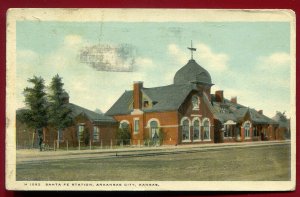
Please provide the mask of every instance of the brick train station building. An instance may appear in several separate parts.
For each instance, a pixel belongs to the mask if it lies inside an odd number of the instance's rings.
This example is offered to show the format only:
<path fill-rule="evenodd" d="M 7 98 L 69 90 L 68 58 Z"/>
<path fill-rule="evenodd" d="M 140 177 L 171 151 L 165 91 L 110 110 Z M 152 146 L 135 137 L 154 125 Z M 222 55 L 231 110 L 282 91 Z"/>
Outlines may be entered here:
<path fill-rule="evenodd" d="M 222 90 L 211 93 L 211 88 L 213 85 L 209 72 L 199 65 L 194 59 L 190 59 L 187 64 L 177 71 L 174 77 L 173 84 L 165 86 L 149 88 L 144 87 L 142 81 L 134 82 L 133 86 L 133 90 L 125 91 L 123 94 L 106 113 L 107 116 L 113 116 L 120 124 L 120 128 L 124 127 L 129 128 L 133 142 L 138 143 L 148 140 L 157 140 L 159 135 L 163 137 L 162 144 L 167 145 L 188 144 L 195 143 L 199 144 L 204 143 L 217 143 L 239 141 L 277 140 L 284 139 L 284 134 L 278 128 L 278 122 L 269 118 L 263 114 L 262 110 L 258 111 L 238 103 L 237 96 L 229 100 L 224 98 Z"/>
<path fill-rule="evenodd" d="M 59 132 L 49 128 L 44 128 L 44 139 L 45 143 L 52 144 L 56 141 L 58 146 L 66 146 L 65 141 L 70 146 L 79 146 L 79 143 L 97 145 L 104 144 L 109 145 L 116 144 L 116 133 L 118 129 L 125 129 L 130 132 L 130 144 L 135 145 L 145 145 L 148 143 L 162 145 L 195 144 L 233 142 L 240 141 L 281 140 L 286 139 L 286 133 L 290 132 L 289 127 L 289 123 L 285 123 L 282 117 L 277 114 L 273 120 L 264 115 L 262 110 L 258 111 L 238 103 L 237 96 L 230 99 L 223 98 L 224 92 L 221 90 L 212 93 L 210 88 L 214 85 L 208 71 L 201 67 L 192 57 L 185 66 L 177 71 L 174 77 L 173 84 L 165 86 L 148 88 L 143 86 L 143 82 L 139 81 L 133 83 L 133 90 L 126 90 L 105 114 L 99 114 L 69 102 L 69 96 L 66 95 L 67 106 L 71 109 L 74 120 L 74 125 Z M 17 120 L 17 145 L 23 145 L 26 141 L 33 144 L 34 132 L 21 123 Z M 16 114 L 21 113 L 22 110 L 18 110 Z"/>

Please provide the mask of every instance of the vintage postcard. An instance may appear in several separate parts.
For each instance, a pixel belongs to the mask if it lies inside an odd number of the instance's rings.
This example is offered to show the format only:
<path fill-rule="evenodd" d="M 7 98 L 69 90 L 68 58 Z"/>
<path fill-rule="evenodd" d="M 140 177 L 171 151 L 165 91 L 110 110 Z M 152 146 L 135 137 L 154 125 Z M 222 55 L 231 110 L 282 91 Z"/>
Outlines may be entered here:
<path fill-rule="evenodd" d="M 7 43 L 6 140 L 6 188 L 10 190 L 80 190 L 213 191 L 287 191 L 295 189 L 295 136 L 296 131 L 295 122 L 295 14 L 290 10 L 213 10 L 191 9 L 10 9 L 7 13 Z"/>

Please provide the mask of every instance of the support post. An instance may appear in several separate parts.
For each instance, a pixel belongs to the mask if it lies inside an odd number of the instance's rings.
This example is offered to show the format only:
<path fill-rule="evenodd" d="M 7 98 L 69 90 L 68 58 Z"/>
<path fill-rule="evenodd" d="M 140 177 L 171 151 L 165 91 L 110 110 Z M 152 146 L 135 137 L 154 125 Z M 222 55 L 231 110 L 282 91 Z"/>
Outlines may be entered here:
<path fill-rule="evenodd" d="M 66 144 L 67 150 L 68 152 L 68 140 L 66 140 Z"/>
<path fill-rule="evenodd" d="M 80 140 L 78 140 L 78 150 L 80 150 Z"/>
<path fill-rule="evenodd" d="M 91 140 L 92 142 L 91 138 L 89 142 L 90 150 L 92 149 L 91 143 L 92 145 Z"/>

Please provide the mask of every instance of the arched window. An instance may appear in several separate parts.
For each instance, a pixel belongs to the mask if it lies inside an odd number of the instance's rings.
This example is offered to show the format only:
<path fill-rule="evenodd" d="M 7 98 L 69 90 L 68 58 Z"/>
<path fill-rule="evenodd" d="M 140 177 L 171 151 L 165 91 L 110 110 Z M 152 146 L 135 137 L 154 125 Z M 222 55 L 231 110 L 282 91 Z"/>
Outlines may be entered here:
<path fill-rule="evenodd" d="M 120 122 L 120 124 L 119 128 L 121 128 L 123 130 L 128 130 L 129 132 L 129 122 L 126 120 L 124 120 Z"/>
<path fill-rule="evenodd" d="M 159 133 L 158 122 L 154 120 L 152 120 L 149 125 L 150 127 L 150 134 L 152 139 L 157 140 L 159 137 Z"/>
<path fill-rule="evenodd" d="M 190 128 L 189 121 L 190 120 L 187 119 L 183 120 L 182 125 L 182 138 L 183 142 L 185 140 L 190 140 Z"/>
<path fill-rule="evenodd" d="M 250 133 L 251 123 L 248 121 L 246 121 L 243 126 L 244 128 L 244 134 L 245 138 L 250 138 Z"/>
<path fill-rule="evenodd" d="M 193 95 L 192 98 L 193 111 L 194 110 L 198 110 L 199 108 L 200 101 L 198 96 L 197 95 Z"/>
<path fill-rule="evenodd" d="M 210 140 L 210 122 L 208 118 L 205 118 L 203 121 L 203 128 L 204 138 L 202 139 L 206 140 Z"/>
<path fill-rule="evenodd" d="M 195 140 L 199 140 L 200 138 L 200 126 L 199 128 L 200 124 L 200 122 L 197 118 L 195 121 L 194 119 L 193 126 L 193 139 Z"/>

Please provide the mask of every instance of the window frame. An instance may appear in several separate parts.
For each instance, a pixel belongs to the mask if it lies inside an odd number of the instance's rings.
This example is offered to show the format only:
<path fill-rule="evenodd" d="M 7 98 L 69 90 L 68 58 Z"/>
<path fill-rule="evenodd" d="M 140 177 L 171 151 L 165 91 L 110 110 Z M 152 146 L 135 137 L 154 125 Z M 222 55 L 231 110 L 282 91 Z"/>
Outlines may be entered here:
<path fill-rule="evenodd" d="M 100 131 L 99 127 L 94 125 L 93 128 L 93 142 L 100 142 Z M 95 136 L 98 136 L 96 140 L 95 137 Z M 94 134 L 97 133 L 97 135 Z M 96 131 L 95 129 L 96 127 Z"/>
<path fill-rule="evenodd" d="M 192 122 L 193 130 L 193 141 L 201 141 L 201 122 L 199 118 L 197 117 L 195 118 L 194 118 Z M 195 122 L 198 121 L 198 127 L 197 125 L 198 131 L 198 139 L 195 139 L 195 130 L 196 126 L 195 128 Z"/>
<path fill-rule="evenodd" d="M 209 130 L 211 130 L 210 126 L 211 128 L 210 120 L 208 118 L 204 118 L 202 122 L 203 130 L 203 141 L 211 141 L 211 136 L 210 135 L 211 131 Z M 205 138 L 206 128 L 208 128 L 208 138 Z M 208 122 L 208 126 L 206 127 L 205 123 Z"/>
<path fill-rule="evenodd" d="M 251 137 L 251 130 L 252 126 L 250 121 L 246 121 L 243 123 L 244 137 L 246 139 L 250 139 Z M 246 127 L 244 126 L 249 125 L 249 128 L 247 127 L 248 128 L 246 133 Z M 247 134 L 249 135 L 246 135 Z"/>
<path fill-rule="evenodd" d="M 81 123 L 79 124 L 78 125 L 77 140 L 81 142 L 82 141 L 83 141 L 85 126 L 85 124 L 83 123 Z M 81 129 L 80 128 L 82 128 L 82 132 Z"/>
<path fill-rule="evenodd" d="M 181 125 L 182 129 L 180 130 L 182 130 L 181 134 L 182 132 L 181 136 L 182 138 L 182 142 L 191 142 L 191 130 L 190 132 L 191 123 L 190 119 L 187 117 L 183 117 L 181 120 Z M 186 139 L 183 138 L 184 132 L 185 134 L 184 129 L 187 128 L 188 132 L 187 131 L 188 135 L 188 138 Z M 185 123 L 187 120 L 188 125 L 184 125 L 184 121 Z"/>
<path fill-rule="evenodd" d="M 193 110 L 199 110 L 200 108 L 200 99 L 198 95 L 193 95 L 191 100 L 193 108 Z M 195 102 L 196 100 L 197 98 L 197 102 Z"/>
<path fill-rule="evenodd" d="M 133 127 L 134 134 L 138 134 L 139 132 L 139 128 L 140 130 L 139 125 L 139 118 L 133 118 L 133 125 L 134 129 Z"/>

